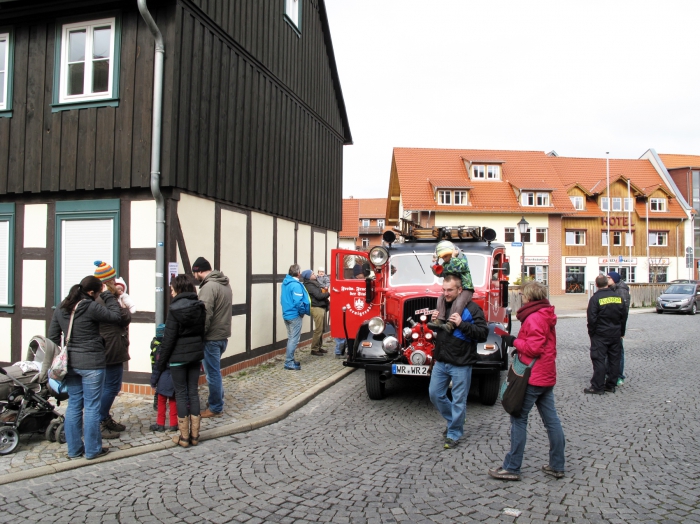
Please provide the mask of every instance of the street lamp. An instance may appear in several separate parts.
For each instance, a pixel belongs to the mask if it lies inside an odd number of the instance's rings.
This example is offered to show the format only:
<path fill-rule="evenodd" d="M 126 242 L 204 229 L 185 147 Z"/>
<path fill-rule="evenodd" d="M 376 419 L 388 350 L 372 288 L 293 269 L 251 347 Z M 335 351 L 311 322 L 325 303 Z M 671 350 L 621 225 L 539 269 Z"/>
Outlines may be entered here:
<path fill-rule="evenodd" d="M 525 283 L 525 247 L 524 236 L 528 230 L 529 224 L 523 216 L 517 224 L 520 232 L 521 237 L 522 251 L 521 274 L 521 290 Z"/>

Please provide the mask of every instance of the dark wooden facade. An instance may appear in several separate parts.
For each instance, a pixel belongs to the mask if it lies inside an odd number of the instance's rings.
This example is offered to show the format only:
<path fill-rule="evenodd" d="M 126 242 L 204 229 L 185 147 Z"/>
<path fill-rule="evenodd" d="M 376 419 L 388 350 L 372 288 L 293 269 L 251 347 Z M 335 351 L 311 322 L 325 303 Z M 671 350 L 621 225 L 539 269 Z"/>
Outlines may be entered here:
<path fill-rule="evenodd" d="M 182 189 L 224 202 L 334 230 L 341 229 L 342 171 L 342 146 L 352 142 L 337 74 L 323 0 L 304 0 L 301 34 L 285 21 L 282 0 L 154 0 L 148 3 L 163 33 L 166 47 L 163 119 L 162 186 Z M 13 194 L 149 188 L 154 42 L 133 1 L 27 0 L 2 2 L 0 25 L 14 28 L 13 117 L 0 119 L 0 201 L 13 201 Z M 114 9 L 121 13 L 121 54 L 118 106 L 52 112 L 55 35 L 62 17 L 80 15 L 86 19 Z"/>

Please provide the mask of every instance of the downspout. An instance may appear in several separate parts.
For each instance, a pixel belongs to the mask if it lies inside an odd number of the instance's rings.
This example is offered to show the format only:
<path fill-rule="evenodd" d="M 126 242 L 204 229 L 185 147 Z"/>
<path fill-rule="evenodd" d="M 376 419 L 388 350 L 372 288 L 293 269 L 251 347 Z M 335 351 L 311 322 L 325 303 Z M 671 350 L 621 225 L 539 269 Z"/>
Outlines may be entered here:
<path fill-rule="evenodd" d="M 156 327 L 164 323 L 164 294 L 165 254 L 164 250 L 165 230 L 165 204 L 163 196 L 160 190 L 160 167 L 161 145 L 162 111 L 163 85 L 164 41 L 161 33 L 146 5 L 146 0 L 137 0 L 140 13 L 154 37 L 155 43 L 153 94 L 151 173 L 150 182 L 151 190 L 156 203 L 156 256 L 155 319 Z"/>

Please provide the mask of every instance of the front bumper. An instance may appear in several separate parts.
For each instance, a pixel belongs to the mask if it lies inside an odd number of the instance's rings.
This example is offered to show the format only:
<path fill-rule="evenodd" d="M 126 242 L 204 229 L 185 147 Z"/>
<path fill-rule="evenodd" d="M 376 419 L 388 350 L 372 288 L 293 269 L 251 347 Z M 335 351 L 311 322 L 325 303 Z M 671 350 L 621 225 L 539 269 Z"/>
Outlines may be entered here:
<path fill-rule="evenodd" d="M 381 362 L 355 361 L 344 361 L 343 365 L 347 367 L 359 368 L 363 368 L 370 371 L 376 371 L 390 375 L 392 374 L 392 364 L 397 363 Z M 478 362 L 472 366 L 472 375 L 478 375 L 489 374 L 500 371 L 502 369 L 502 365 L 500 361 L 493 361 L 485 362 Z"/>
<path fill-rule="evenodd" d="M 669 303 L 656 303 L 656 311 L 673 312 L 682 312 L 686 313 L 691 311 L 694 303 L 692 300 L 688 304 L 684 305 L 677 305 L 680 303 L 670 303 L 675 305 L 669 307 Z"/>

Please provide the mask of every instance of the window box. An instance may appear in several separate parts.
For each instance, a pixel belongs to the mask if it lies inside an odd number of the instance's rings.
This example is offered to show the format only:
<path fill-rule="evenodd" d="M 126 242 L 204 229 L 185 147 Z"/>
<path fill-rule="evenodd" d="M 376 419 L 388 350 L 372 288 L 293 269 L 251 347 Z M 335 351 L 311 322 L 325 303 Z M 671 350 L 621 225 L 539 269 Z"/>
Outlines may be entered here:
<path fill-rule="evenodd" d="M 15 214 L 15 203 L 0 203 L 0 311 L 8 313 L 14 313 L 14 270 Z"/>

